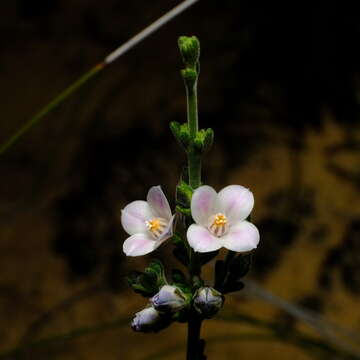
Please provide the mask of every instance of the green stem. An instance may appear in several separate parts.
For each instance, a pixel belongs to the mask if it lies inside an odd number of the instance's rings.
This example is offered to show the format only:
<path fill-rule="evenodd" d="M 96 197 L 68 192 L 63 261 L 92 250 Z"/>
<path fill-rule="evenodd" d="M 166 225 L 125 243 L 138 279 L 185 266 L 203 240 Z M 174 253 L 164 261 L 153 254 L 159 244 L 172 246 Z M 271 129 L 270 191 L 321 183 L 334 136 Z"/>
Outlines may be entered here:
<path fill-rule="evenodd" d="M 194 190 L 201 185 L 201 152 L 194 146 L 194 141 L 198 131 L 198 118 L 197 95 L 197 78 L 193 81 L 185 81 L 187 101 L 187 115 L 190 138 L 190 143 L 187 150 L 188 164 L 189 184 Z M 201 355 L 200 350 L 200 333 L 202 321 L 200 317 L 195 312 L 190 318 L 188 322 L 187 354 L 187 360 L 200 360 Z M 198 258 L 192 249 L 190 249 L 190 275 L 193 287 L 194 287 L 194 278 L 200 276 L 200 268 L 198 262 Z"/>
<path fill-rule="evenodd" d="M 200 186 L 201 182 L 201 153 L 195 148 L 194 143 L 195 138 L 198 131 L 198 119 L 197 96 L 197 79 L 193 83 L 191 82 L 188 83 L 185 81 L 187 99 L 187 114 L 189 130 L 190 138 L 190 142 L 187 153 L 188 153 L 188 161 L 189 181 L 189 185 L 194 189 Z"/>
<path fill-rule="evenodd" d="M 80 87 L 85 84 L 88 80 L 94 76 L 101 70 L 104 68 L 104 64 L 101 63 L 94 67 L 67 88 L 62 92 L 54 99 L 44 107 L 37 113 L 27 122 L 23 126 L 19 128 L 17 132 L 8 139 L 5 143 L 0 146 L 0 156 L 4 154 L 7 150 L 19 140 L 19 138 L 39 122 L 42 118 L 59 105 Z"/>
<path fill-rule="evenodd" d="M 197 143 L 198 129 L 197 85 L 199 69 L 200 43 L 195 36 L 189 37 L 183 36 L 178 39 L 179 48 L 186 68 L 180 71 L 183 78 L 186 90 L 187 104 L 187 112 L 188 130 L 186 142 L 186 149 L 188 161 L 188 170 L 189 184 L 192 189 L 198 188 L 201 183 L 201 154 L 202 152 Z M 202 320 L 193 307 L 192 313 L 189 317 L 188 324 L 187 351 L 187 360 L 201 360 L 203 357 L 203 348 L 200 344 L 200 333 Z M 198 256 L 191 247 L 189 250 L 189 265 L 188 267 L 193 293 L 199 285 L 199 279 L 201 271 L 201 266 Z"/>

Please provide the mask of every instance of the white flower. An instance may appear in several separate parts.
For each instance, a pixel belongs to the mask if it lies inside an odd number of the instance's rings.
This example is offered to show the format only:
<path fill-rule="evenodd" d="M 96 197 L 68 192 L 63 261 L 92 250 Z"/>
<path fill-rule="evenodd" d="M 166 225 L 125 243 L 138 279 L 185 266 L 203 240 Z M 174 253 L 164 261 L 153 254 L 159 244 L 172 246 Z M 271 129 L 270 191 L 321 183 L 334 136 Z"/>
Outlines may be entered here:
<path fill-rule="evenodd" d="M 136 313 L 134 318 L 131 323 L 131 326 L 134 331 L 139 331 L 144 332 L 151 331 L 155 329 L 157 325 L 161 320 L 159 312 L 157 311 L 152 307 L 148 307 L 139 312 Z"/>
<path fill-rule="evenodd" d="M 122 210 L 121 218 L 121 222 L 124 229 L 131 236 L 124 241 L 123 248 L 124 253 L 128 256 L 139 256 L 147 254 L 153 251 L 169 238 L 173 236 L 173 227 L 174 215 L 172 216 L 171 210 L 168 202 L 160 186 L 155 186 L 150 188 L 147 195 L 147 201 L 138 200 L 130 203 Z"/>
<path fill-rule="evenodd" d="M 150 299 L 150 302 L 155 309 L 161 312 L 176 312 L 182 310 L 186 305 L 186 299 L 184 295 L 180 289 L 174 286 L 168 285 L 164 285 L 157 294 Z"/>
<path fill-rule="evenodd" d="M 190 245 L 196 252 L 209 252 L 217 250 L 223 247 L 236 252 L 247 252 L 257 247 L 260 238 L 258 229 L 251 223 L 245 220 L 249 215 L 254 205 L 254 198 L 252 192 L 244 187 L 239 185 L 231 185 L 224 188 L 218 194 L 211 186 L 201 186 L 194 191 L 191 202 L 191 214 L 196 224 L 192 224 L 188 229 L 187 234 L 187 238 Z"/>

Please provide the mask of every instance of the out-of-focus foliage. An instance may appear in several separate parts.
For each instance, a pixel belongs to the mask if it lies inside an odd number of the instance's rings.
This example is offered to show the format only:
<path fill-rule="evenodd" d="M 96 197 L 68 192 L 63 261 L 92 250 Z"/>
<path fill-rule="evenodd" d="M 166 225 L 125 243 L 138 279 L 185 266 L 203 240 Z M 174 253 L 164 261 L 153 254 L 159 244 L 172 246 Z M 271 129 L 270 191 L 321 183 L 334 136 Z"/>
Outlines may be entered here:
<path fill-rule="evenodd" d="M 250 187 L 256 198 L 253 222 L 260 228 L 262 239 L 250 273 L 268 289 L 289 301 L 301 304 L 346 327 L 359 332 L 360 311 L 358 304 L 360 278 L 358 238 L 360 213 L 358 189 L 360 184 L 359 78 L 359 59 L 355 50 L 359 35 L 357 13 L 351 6 L 330 1 L 326 5 L 295 3 L 281 4 L 210 0 L 199 4 L 140 45 L 52 114 L 1 160 L 0 213 L 0 286 L 1 350 L 6 350 L 20 343 L 25 344 L 47 336 L 109 321 L 138 311 L 144 304 L 129 295 L 123 280 L 130 267 L 143 267 L 151 261 L 147 258 L 126 263 L 120 249 L 125 235 L 120 231 L 119 210 L 130 201 L 142 198 L 149 186 L 161 183 L 170 193 L 178 182 L 183 158 L 168 129 L 169 121 L 184 122 L 185 106 L 176 41 L 180 33 L 196 34 L 202 41 L 202 65 L 199 89 L 201 126 L 215 130 L 215 142 L 204 163 L 206 181 L 219 189 L 230 183 L 240 183 Z M 1 30 L 0 86 L 1 106 L 0 141 L 4 140 L 39 108 L 111 50 L 178 2 L 107 2 L 72 0 L 48 1 L 1 1 Z M 126 327 L 61 343 L 48 350 L 37 350 L 36 358 L 141 359 L 143 352 L 156 353 L 162 344 L 144 336 L 142 354 L 138 351 L 138 339 Z M 242 358 L 307 359 L 304 353 L 288 345 L 273 344 L 259 339 L 254 347 L 254 341 L 231 342 L 225 347 L 210 340 L 207 345 L 213 358 Z M 258 301 L 242 299 L 228 300 L 235 309 L 273 321 L 282 322 L 287 329 L 302 329 L 302 325 L 282 311 Z M 204 329 L 204 337 L 217 336 L 223 332 L 248 334 L 246 325 L 217 324 Z M 184 330 L 180 325 L 166 334 L 169 347 L 184 339 Z M 158 252 L 164 263 L 168 262 L 169 246 Z M 211 261 L 207 269 L 213 271 Z"/>

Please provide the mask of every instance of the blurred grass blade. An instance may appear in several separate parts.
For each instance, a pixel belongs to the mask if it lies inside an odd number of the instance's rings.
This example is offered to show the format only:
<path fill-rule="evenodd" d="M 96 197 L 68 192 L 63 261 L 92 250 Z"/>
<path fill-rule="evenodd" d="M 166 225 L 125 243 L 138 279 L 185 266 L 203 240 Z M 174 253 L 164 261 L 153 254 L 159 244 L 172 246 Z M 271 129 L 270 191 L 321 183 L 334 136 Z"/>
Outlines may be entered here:
<path fill-rule="evenodd" d="M 250 280 L 244 280 L 245 288 L 241 295 L 245 294 L 246 295 L 253 298 L 257 298 L 267 302 L 281 309 L 295 318 L 311 327 L 319 333 L 318 334 L 332 343 L 348 352 L 353 354 L 360 358 L 360 350 L 359 346 L 360 342 L 360 335 L 354 331 L 341 327 L 323 318 L 318 314 L 302 307 L 288 302 L 273 294 L 263 288 L 254 281 Z"/>
<path fill-rule="evenodd" d="M 187 0 L 182 2 L 140 32 L 107 56 L 103 61 L 91 69 L 71 85 L 63 91 L 22 126 L 6 141 L 0 146 L 0 156 L 2 155 L 14 145 L 17 141 L 50 112 L 58 106 L 65 100 L 74 93 L 101 70 L 124 54 L 146 38 L 194 4 L 200 0 Z"/>
<path fill-rule="evenodd" d="M 111 322 L 107 322 L 99 324 L 94 326 L 88 327 L 83 327 L 74 329 L 66 333 L 60 334 L 53 336 L 47 337 L 31 343 L 21 345 L 14 348 L 4 353 L 0 353 L 0 360 L 12 360 L 22 355 L 26 352 L 35 349 L 48 347 L 57 343 L 61 343 L 67 341 L 80 337 L 113 329 L 119 328 L 124 326 L 128 326 L 129 322 L 129 318 L 128 317 L 124 318 L 120 318 Z"/>
<path fill-rule="evenodd" d="M 147 27 L 135 36 L 129 40 L 106 57 L 104 61 L 105 64 L 108 64 L 114 61 L 119 57 L 136 45 L 157 30 L 177 16 L 194 4 L 200 0 L 186 0 L 181 3 Z"/>
<path fill-rule="evenodd" d="M 0 150 L 0 156 L 3 154 L 23 136 L 27 132 L 42 119 L 45 115 L 49 113 L 89 80 L 93 77 L 103 68 L 103 64 L 99 64 L 86 73 L 82 76 L 76 81 L 62 92 L 36 114 L 27 122 L 23 126 L 19 128 L 17 132 L 10 137 L 5 143 L 1 145 Z"/>

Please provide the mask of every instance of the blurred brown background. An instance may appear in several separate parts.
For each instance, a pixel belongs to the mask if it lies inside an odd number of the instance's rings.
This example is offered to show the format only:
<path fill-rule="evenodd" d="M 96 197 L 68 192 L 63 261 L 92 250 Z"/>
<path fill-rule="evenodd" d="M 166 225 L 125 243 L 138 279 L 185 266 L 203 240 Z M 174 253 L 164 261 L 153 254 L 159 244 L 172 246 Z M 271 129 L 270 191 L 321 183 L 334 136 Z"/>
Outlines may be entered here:
<path fill-rule="evenodd" d="M 146 300 L 130 292 L 124 281 L 125 275 L 134 268 L 140 270 L 153 257 L 125 258 L 121 249 L 125 235 L 119 221 L 120 209 L 132 200 L 144 198 L 149 186 L 161 184 L 169 197 L 173 194 L 185 157 L 168 130 L 169 121 L 185 121 L 185 96 L 179 70 L 182 66 L 176 43 L 178 36 L 195 34 L 200 38 L 202 49 L 199 95 L 200 126 L 214 128 L 216 141 L 204 162 L 204 181 L 218 189 L 233 183 L 249 186 L 257 199 L 252 218 L 262 235 L 250 276 L 269 291 L 291 302 L 317 312 L 337 324 L 356 331 L 360 331 L 360 200 L 360 142 L 359 115 L 360 85 L 358 48 L 360 24 L 357 12 L 346 4 L 334 1 L 308 6 L 303 2 L 278 3 L 268 2 L 203 0 L 133 49 L 48 116 L 0 159 L 0 348 L 2 352 L 52 336 L 71 333 L 68 337 L 20 351 L 10 359 L 141 359 L 173 346 L 179 350 L 162 358 L 184 359 L 185 325 L 177 324 L 157 335 L 136 334 L 126 325 L 133 313 L 144 307 Z M 0 143 L 4 141 L 39 109 L 68 85 L 118 46 L 178 3 L 174 0 L 145 1 L 45 0 L 5 0 L 0 2 L 0 110 Z M 203 331 L 205 339 L 218 335 L 230 341 L 208 341 L 208 359 L 310 359 L 309 355 L 297 347 L 280 342 L 230 340 L 233 335 L 247 333 L 247 325 L 212 321 L 205 324 Z M 279 309 L 263 301 L 229 296 L 226 307 L 276 322 L 287 331 L 306 327 Z M 171 245 L 163 247 L 155 254 L 171 267 Z"/>

